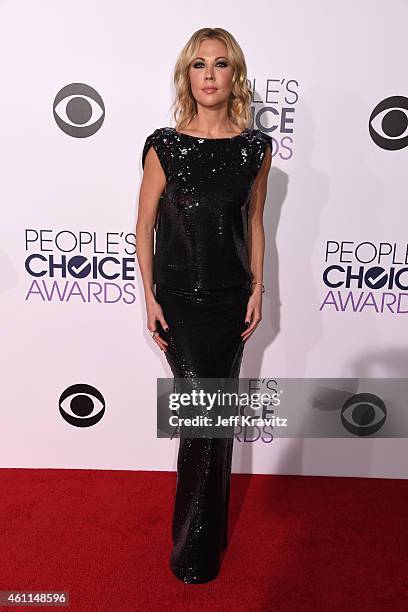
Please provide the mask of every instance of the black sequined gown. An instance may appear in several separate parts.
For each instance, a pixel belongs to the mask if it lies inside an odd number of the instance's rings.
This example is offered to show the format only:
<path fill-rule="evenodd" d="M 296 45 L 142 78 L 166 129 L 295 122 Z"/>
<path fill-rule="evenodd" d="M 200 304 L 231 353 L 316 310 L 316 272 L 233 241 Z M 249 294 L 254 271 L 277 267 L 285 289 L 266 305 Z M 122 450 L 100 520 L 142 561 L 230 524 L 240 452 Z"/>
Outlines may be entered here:
<path fill-rule="evenodd" d="M 161 306 L 169 328 L 167 333 L 157 320 L 157 329 L 169 345 L 165 355 L 175 378 L 225 377 L 238 380 L 244 347 L 240 334 L 245 330 L 245 318 L 252 277 L 249 264 L 248 241 L 248 207 L 252 185 L 268 146 L 272 149 L 272 138 L 259 130 L 248 128 L 237 136 L 215 139 L 184 135 L 169 126 L 157 129 L 147 137 L 142 154 L 142 166 L 150 146 L 154 147 L 167 179 L 166 186 L 160 198 L 155 227 L 156 237 L 153 271 L 156 299 Z M 221 552 L 227 545 L 228 509 L 233 438 L 181 438 L 177 464 L 177 482 L 172 525 L 173 547 L 169 564 L 176 577 L 187 583 L 203 583 L 213 579 L 219 574 Z"/>

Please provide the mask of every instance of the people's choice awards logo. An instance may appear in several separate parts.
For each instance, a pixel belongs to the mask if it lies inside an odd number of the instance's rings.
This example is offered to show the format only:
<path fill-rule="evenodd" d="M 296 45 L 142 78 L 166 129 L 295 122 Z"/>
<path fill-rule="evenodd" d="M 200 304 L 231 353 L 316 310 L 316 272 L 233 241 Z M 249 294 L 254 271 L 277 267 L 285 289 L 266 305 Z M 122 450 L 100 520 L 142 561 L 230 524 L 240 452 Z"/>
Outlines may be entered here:
<path fill-rule="evenodd" d="M 369 123 L 369 132 L 372 139 L 380 148 L 387 150 L 399 150 L 408 146 L 408 98 L 401 96 L 391 96 L 381 101 L 373 110 L 370 116 Z"/>
<path fill-rule="evenodd" d="M 83 383 L 79 383 L 71 386 L 64 390 L 59 399 L 59 411 L 65 421 L 71 425 L 78 427 L 91 427 L 101 420 L 105 412 L 105 402 L 104 398 L 98 389 L 90 385 Z"/>
<path fill-rule="evenodd" d="M 54 100 L 53 107 L 53 112 L 56 123 L 65 134 L 77 138 L 86 138 L 95 134 L 103 124 L 105 116 L 105 106 L 101 96 L 95 89 L 90 86 L 83 83 L 72 83 L 62 88 L 57 94 Z"/>
<path fill-rule="evenodd" d="M 25 299 L 47 302 L 65 302 L 78 301 L 84 303 L 112 304 L 117 303 L 133 304 L 136 300 L 135 263 L 135 234 L 131 232 L 104 232 L 63 229 L 55 230 L 51 228 L 25 228 L 25 256 L 24 265 L 29 284 L 26 293 Z"/>
<path fill-rule="evenodd" d="M 251 84 L 252 96 L 252 105 L 253 127 L 262 131 L 272 138 L 273 156 L 278 156 L 279 161 L 288 161 L 294 156 L 296 107 L 299 100 L 299 82 L 294 78 L 288 78 L 284 76 L 261 79 L 254 78 Z"/>
<path fill-rule="evenodd" d="M 353 312 L 357 313 L 368 312 L 382 313 L 399 315 L 408 313 L 408 243 L 363 241 L 359 242 L 339 240 L 327 241 L 325 247 L 325 260 L 323 265 L 322 278 L 324 290 L 324 295 L 320 305 L 320 310 L 330 310 L 338 312 Z"/>

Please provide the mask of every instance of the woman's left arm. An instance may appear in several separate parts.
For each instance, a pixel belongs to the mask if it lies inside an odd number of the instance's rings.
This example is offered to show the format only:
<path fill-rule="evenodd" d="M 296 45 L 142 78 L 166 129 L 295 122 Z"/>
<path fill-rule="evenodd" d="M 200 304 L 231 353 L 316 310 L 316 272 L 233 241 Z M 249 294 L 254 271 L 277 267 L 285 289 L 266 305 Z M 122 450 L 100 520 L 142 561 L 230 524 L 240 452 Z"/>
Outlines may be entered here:
<path fill-rule="evenodd" d="M 262 318 L 262 292 L 265 240 L 263 221 L 263 214 L 267 192 L 267 182 L 272 160 L 271 148 L 267 146 L 263 161 L 258 173 L 253 184 L 249 206 L 248 223 L 248 238 L 249 260 L 250 266 L 253 276 L 253 282 L 259 283 L 252 286 L 252 293 L 248 302 L 245 323 L 249 322 L 249 326 L 241 335 L 243 341 L 246 341 L 256 328 Z"/>

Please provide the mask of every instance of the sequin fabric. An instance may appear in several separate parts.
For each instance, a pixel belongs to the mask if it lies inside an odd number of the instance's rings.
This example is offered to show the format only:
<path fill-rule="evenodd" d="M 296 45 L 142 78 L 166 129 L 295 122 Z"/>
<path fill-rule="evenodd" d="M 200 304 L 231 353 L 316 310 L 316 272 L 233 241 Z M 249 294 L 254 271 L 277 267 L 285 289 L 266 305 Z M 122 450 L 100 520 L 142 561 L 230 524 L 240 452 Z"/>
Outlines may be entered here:
<path fill-rule="evenodd" d="M 252 277 L 249 266 L 248 239 L 248 209 L 252 187 L 268 146 L 272 147 L 272 139 L 261 131 L 248 129 L 232 138 L 208 139 L 179 134 L 173 127 L 157 128 L 147 139 L 142 154 L 143 167 L 149 147 L 154 147 L 167 178 L 165 189 L 161 195 L 156 220 L 156 243 L 153 271 L 156 301 L 160 304 L 169 328 L 167 332 L 157 320 L 156 327 L 160 334 L 169 344 L 165 356 L 175 378 L 186 378 L 193 383 L 201 378 L 225 378 L 238 380 L 244 348 L 241 335 L 246 327 L 245 318 Z M 177 478 L 172 527 L 173 546 L 170 557 L 170 567 L 176 577 L 186 583 L 206 583 L 217 577 L 220 570 L 222 552 L 228 544 L 228 514 L 233 438 L 180 438 L 177 465 Z"/>
<path fill-rule="evenodd" d="M 228 512 L 233 438 L 180 438 L 177 466 L 177 481 L 172 524 L 173 546 L 170 558 L 170 567 L 176 577 L 186 583 L 204 583 L 216 578 L 220 570 L 222 550 L 228 546 Z M 214 290 L 194 290 L 177 289 L 158 284 L 156 288 L 156 300 L 160 304 L 169 327 L 167 332 L 157 320 L 156 325 L 160 335 L 169 343 L 165 355 L 175 378 L 186 378 L 193 383 L 204 378 L 224 378 L 238 381 L 244 347 L 241 334 L 246 327 L 245 320 L 246 310 L 251 291 L 249 284 Z M 238 386 L 229 385 L 229 390 L 238 392 Z"/>
<path fill-rule="evenodd" d="M 142 168 L 148 151 L 153 145 L 166 177 L 166 186 L 160 198 L 155 225 L 156 241 L 153 268 L 153 282 L 184 289 L 212 289 L 238 285 L 253 280 L 248 258 L 248 209 L 252 187 L 268 146 L 272 149 L 272 138 L 260 130 L 248 128 L 236 136 L 218 139 L 204 138 L 183 134 L 170 127 L 157 128 L 147 137 L 142 154 Z"/>

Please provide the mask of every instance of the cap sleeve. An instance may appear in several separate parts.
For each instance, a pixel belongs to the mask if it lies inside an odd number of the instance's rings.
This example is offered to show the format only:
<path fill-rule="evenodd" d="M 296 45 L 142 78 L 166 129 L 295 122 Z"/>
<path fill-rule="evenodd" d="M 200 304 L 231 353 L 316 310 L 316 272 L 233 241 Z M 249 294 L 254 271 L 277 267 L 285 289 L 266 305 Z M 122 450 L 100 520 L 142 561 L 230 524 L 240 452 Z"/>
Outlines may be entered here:
<path fill-rule="evenodd" d="M 261 166 L 266 152 L 268 147 L 270 148 L 271 152 L 273 152 L 273 145 L 271 136 L 260 130 L 258 130 L 255 149 L 255 164 L 256 172 L 258 172 Z"/>
<path fill-rule="evenodd" d="M 142 167 L 144 170 L 146 156 L 149 150 L 152 145 L 155 150 L 164 172 L 167 180 L 169 179 L 169 165 L 168 152 L 167 139 L 163 139 L 163 132 L 162 128 L 156 128 L 154 132 L 147 136 L 143 149 L 142 154 Z"/>

